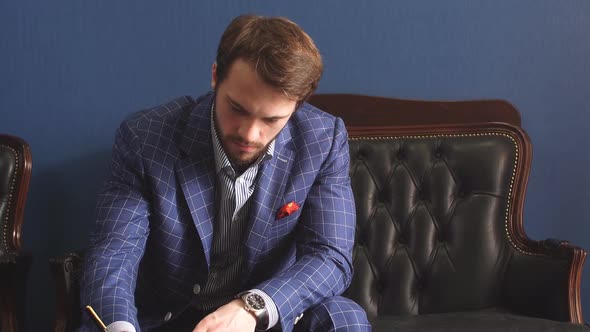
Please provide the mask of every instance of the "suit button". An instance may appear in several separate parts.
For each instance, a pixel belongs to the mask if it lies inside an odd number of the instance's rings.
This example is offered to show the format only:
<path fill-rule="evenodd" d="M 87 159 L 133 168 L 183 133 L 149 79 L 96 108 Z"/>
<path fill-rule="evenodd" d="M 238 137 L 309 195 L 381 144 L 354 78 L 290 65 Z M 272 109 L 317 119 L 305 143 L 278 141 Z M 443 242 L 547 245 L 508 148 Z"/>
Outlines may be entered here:
<path fill-rule="evenodd" d="M 167 312 L 165 316 L 164 317 L 164 321 L 166 322 L 170 320 L 172 316 L 172 313 L 171 312 Z"/>
<path fill-rule="evenodd" d="M 201 288 L 199 284 L 195 284 L 193 287 L 193 292 L 196 296 L 197 295 L 200 293 L 201 289 Z"/>

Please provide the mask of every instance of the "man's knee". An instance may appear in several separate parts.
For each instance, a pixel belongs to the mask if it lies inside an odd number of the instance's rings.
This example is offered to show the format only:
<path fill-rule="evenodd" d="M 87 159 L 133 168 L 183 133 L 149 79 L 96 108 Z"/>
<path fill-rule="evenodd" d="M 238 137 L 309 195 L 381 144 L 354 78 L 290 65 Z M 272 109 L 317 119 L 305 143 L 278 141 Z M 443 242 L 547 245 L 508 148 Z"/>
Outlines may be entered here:
<path fill-rule="evenodd" d="M 365 311 L 355 302 L 347 298 L 340 296 L 336 296 L 325 299 L 305 312 L 300 322 L 295 327 L 297 331 L 313 331 L 318 332 L 347 331 L 371 331 L 371 326 L 367 319 Z"/>

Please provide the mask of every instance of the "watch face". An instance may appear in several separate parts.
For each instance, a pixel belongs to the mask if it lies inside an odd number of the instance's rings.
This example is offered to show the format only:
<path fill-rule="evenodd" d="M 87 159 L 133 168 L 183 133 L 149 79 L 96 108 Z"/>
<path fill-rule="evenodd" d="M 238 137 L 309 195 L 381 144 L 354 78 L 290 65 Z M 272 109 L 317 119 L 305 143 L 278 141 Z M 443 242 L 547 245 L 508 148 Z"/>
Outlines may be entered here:
<path fill-rule="evenodd" d="M 247 304 L 251 307 L 256 310 L 260 310 L 265 308 L 265 304 L 263 298 L 257 294 L 249 294 L 246 298 Z"/>

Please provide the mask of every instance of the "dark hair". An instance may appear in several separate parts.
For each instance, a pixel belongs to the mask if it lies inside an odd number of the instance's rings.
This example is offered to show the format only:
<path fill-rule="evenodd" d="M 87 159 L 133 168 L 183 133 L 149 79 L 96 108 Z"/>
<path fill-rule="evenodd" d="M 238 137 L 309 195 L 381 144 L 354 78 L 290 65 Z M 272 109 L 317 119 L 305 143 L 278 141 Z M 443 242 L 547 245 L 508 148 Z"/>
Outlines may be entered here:
<path fill-rule="evenodd" d="M 283 17 L 264 17 L 253 15 L 244 15 L 234 18 L 222 35 L 218 48 L 216 60 L 217 66 L 217 80 L 220 84 L 227 76 L 230 67 L 235 60 L 239 58 L 251 63 L 260 77 L 269 85 L 279 89 L 289 98 L 296 100 L 299 104 L 306 100 L 316 89 L 322 74 L 323 66 L 320 54 L 312 39 L 295 23 Z"/>

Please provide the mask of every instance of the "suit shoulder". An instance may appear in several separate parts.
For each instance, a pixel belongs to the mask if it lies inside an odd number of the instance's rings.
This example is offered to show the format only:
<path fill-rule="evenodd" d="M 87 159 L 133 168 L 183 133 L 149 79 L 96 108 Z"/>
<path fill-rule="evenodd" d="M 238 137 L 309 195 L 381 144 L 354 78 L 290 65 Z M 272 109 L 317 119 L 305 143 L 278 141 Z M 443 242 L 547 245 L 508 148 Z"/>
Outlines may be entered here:
<path fill-rule="evenodd" d="M 293 138 L 300 136 L 307 137 L 310 133 L 317 137 L 317 135 L 321 133 L 335 136 L 339 134 L 338 132 L 341 131 L 345 132 L 344 125 L 342 119 L 323 111 L 308 103 L 304 103 L 294 114 L 292 118 L 293 119 L 292 123 L 293 129 L 292 134 Z"/>
<path fill-rule="evenodd" d="M 175 127 L 179 121 L 186 120 L 192 109 L 196 106 L 196 103 L 191 96 L 183 96 L 172 100 L 160 105 L 136 112 L 127 117 L 127 119 L 123 122 L 130 128 L 139 132 L 144 131 L 148 131 L 152 128 L 164 126 L 171 126 Z"/>
<path fill-rule="evenodd" d="M 183 96 L 160 105 L 133 113 L 123 121 L 118 130 L 118 135 L 130 143 L 137 144 L 139 149 L 143 150 L 146 144 L 154 147 L 173 146 L 177 145 L 187 125 L 194 110 L 198 110 L 197 105 L 201 99 L 195 100 L 191 97 L 187 96 Z"/>
<path fill-rule="evenodd" d="M 323 121 L 331 121 L 333 122 L 336 118 L 335 116 L 324 111 L 308 103 L 303 103 L 303 105 L 299 108 L 295 114 L 299 114 L 301 116 L 306 117 L 312 119 L 317 119 Z"/>
<path fill-rule="evenodd" d="M 290 126 L 292 141 L 292 146 L 300 153 L 307 154 L 307 153 L 324 155 L 326 157 L 333 148 L 335 144 L 340 145 L 347 140 L 347 132 L 344 125 L 343 120 L 319 109 L 309 104 L 305 103 L 294 114 Z"/>

